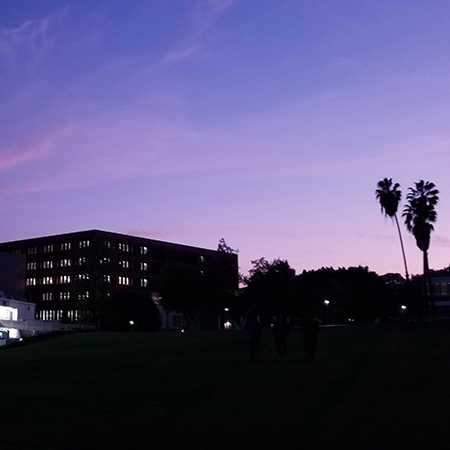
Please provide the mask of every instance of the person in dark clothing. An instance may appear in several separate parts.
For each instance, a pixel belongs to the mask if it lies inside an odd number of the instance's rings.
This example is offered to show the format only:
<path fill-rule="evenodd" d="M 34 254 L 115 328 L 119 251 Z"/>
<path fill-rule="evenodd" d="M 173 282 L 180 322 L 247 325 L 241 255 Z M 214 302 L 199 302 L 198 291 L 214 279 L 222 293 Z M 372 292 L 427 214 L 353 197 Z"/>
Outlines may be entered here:
<path fill-rule="evenodd" d="M 290 326 L 287 320 L 282 314 L 278 314 L 272 326 L 272 333 L 274 337 L 275 341 L 277 356 L 280 360 L 285 358 L 287 353 L 287 346 L 288 340 L 290 333 Z"/>
<path fill-rule="evenodd" d="M 247 335 L 248 342 L 250 353 L 250 358 L 253 359 L 256 357 L 259 352 L 261 346 L 261 342 L 262 328 L 256 317 L 250 316 L 247 321 L 245 328 Z"/>
<path fill-rule="evenodd" d="M 302 324 L 303 336 L 303 346 L 306 353 L 310 359 L 315 359 L 315 355 L 318 338 L 319 329 L 319 325 L 321 325 L 321 321 L 316 318 L 309 318 L 304 320 Z"/>

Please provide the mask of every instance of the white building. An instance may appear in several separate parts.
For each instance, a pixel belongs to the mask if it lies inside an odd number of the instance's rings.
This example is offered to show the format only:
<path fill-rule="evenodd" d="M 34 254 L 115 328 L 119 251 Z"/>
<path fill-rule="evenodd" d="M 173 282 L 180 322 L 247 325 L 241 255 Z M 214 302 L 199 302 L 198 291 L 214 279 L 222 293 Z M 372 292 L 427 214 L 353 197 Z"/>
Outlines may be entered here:
<path fill-rule="evenodd" d="M 69 324 L 63 324 L 57 321 L 35 320 L 35 304 L 28 302 L 22 298 L 21 300 L 6 296 L 0 290 L 0 345 L 5 345 L 7 339 L 20 339 L 23 337 L 47 332 L 67 330 L 94 330 L 94 327 L 88 326 Z"/>
<path fill-rule="evenodd" d="M 0 331 L 4 340 L 8 337 L 11 339 L 16 339 L 20 338 L 20 328 L 16 324 L 35 320 L 35 304 L 22 300 L 15 299 L 11 297 L 5 297 L 2 291 L 0 293 Z"/>

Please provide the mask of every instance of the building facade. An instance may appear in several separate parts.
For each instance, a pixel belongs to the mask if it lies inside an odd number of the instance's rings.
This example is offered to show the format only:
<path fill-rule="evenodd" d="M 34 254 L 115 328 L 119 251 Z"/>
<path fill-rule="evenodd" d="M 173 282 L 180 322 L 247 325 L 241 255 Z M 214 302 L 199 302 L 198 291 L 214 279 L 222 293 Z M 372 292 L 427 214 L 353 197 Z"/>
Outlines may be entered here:
<path fill-rule="evenodd" d="M 0 290 L 4 296 L 8 296 L 16 298 L 23 298 L 25 295 L 25 278 L 26 256 L 20 253 L 0 253 Z"/>
<path fill-rule="evenodd" d="M 450 318 L 450 277 L 432 277 L 431 280 L 433 301 L 434 303 L 435 314 L 437 318 Z"/>
<path fill-rule="evenodd" d="M 19 253 L 25 255 L 25 298 L 36 305 L 36 318 L 43 320 L 57 320 L 69 322 L 91 323 L 95 321 L 95 310 L 101 301 L 105 302 L 117 295 L 129 293 L 151 296 L 157 303 L 165 268 L 170 265 L 202 271 L 205 266 L 221 258 L 225 258 L 234 266 L 232 284 L 238 285 L 238 268 L 237 255 L 200 248 L 98 230 L 88 230 L 78 232 L 0 243 L 0 253 Z"/>

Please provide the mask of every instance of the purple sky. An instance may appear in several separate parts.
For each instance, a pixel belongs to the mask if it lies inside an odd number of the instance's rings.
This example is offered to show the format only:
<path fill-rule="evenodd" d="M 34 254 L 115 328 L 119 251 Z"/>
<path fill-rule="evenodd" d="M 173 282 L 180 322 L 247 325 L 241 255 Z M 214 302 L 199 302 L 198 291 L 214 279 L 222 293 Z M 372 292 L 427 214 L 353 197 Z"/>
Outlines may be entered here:
<path fill-rule="evenodd" d="M 247 274 L 252 258 L 286 258 L 296 270 L 365 265 L 379 273 L 404 271 L 395 225 L 383 218 L 374 195 L 377 181 L 387 176 L 400 183 L 404 194 L 419 179 L 433 181 L 440 191 L 438 217 L 430 248 L 430 267 L 439 269 L 450 264 L 450 26 L 449 0 L 384 0 L 372 1 L 350 0 L 125 0 L 1 0 L 0 5 L 0 242 L 94 228 L 214 249 L 222 236 L 232 248 L 238 248 L 241 270 Z M 412 236 L 402 229 L 411 273 L 421 273 L 422 258 Z"/>

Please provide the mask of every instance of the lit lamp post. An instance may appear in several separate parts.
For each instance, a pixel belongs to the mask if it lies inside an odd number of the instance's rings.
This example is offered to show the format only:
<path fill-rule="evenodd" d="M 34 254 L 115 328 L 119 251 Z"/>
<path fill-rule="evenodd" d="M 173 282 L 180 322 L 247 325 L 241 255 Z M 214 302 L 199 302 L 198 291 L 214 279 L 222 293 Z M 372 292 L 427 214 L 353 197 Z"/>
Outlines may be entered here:
<path fill-rule="evenodd" d="M 326 316 L 327 320 L 326 321 L 328 326 L 329 324 L 329 302 L 330 304 L 329 300 L 324 300 L 324 303 L 326 307 Z"/>
<path fill-rule="evenodd" d="M 229 329 L 231 328 L 231 324 L 229 320 L 228 314 L 229 310 L 229 308 L 224 308 L 224 310 L 226 313 L 226 322 L 224 323 L 224 327 L 225 329 Z"/>
<path fill-rule="evenodd" d="M 402 320 L 405 320 L 406 313 L 407 307 L 405 305 L 401 305 L 401 314 Z"/>
<path fill-rule="evenodd" d="M 134 331 L 133 330 L 134 321 L 130 320 L 129 325 L 130 323 L 130 332 Z"/>

